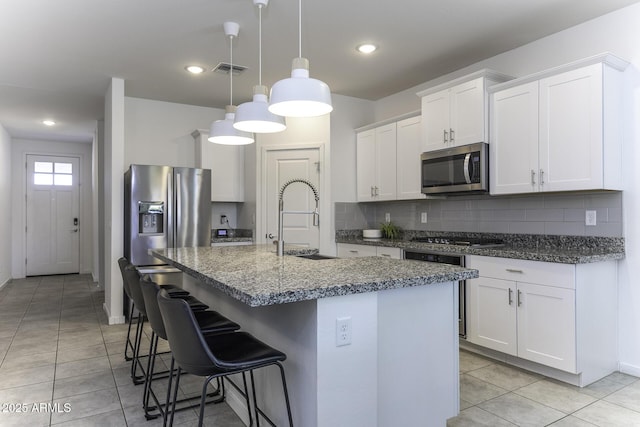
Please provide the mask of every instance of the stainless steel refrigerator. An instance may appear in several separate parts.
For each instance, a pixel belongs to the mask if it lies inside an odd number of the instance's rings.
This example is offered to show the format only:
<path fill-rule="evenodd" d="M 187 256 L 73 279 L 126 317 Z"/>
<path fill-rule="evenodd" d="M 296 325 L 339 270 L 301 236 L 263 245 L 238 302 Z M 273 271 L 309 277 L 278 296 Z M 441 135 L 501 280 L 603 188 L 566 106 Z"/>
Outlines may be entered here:
<path fill-rule="evenodd" d="M 145 273 L 163 274 L 177 271 L 148 253 L 149 249 L 172 247 L 184 247 L 209 246 L 211 233 L 211 171 L 207 169 L 200 169 L 164 166 L 140 165 L 131 165 L 125 176 L 125 219 L 124 254 L 127 259 Z"/>

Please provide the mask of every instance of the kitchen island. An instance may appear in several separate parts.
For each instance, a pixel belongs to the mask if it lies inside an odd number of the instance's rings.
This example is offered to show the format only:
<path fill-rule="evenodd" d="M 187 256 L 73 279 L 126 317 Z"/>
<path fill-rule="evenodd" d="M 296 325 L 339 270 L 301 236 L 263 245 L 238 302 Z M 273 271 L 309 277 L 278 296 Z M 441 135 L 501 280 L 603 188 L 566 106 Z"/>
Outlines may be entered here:
<path fill-rule="evenodd" d="M 183 286 L 195 296 L 240 324 L 242 328 L 287 354 L 285 366 L 295 424 L 299 426 L 370 426 L 415 425 L 444 426 L 447 419 L 458 414 L 459 401 L 458 378 L 457 281 L 477 277 L 477 270 L 439 264 L 377 258 L 311 260 L 292 255 L 276 256 L 274 245 L 164 249 L 152 252 L 155 256 L 184 271 Z M 266 370 L 257 376 L 259 405 L 279 425 L 287 425 L 277 372 Z M 350 344 L 337 346 L 337 320 L 350 324 Z M 242 418 L 246 415 L 242 400 L 230 391 L 227 401 Z"/>

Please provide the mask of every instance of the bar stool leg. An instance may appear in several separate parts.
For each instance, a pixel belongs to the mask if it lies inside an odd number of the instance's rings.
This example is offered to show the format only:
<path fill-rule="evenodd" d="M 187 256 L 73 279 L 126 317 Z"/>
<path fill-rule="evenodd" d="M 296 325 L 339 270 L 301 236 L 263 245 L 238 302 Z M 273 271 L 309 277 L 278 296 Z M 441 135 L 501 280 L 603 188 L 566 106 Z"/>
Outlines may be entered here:
<path fill-rule="evenodd" d="M 130 347 L 133 352 L 134 348 L 133 345 L 131 341 L 130 336 L 133 320 L 134 306 L 132 303 L 130 309 L 128 325 L 127 338 L 125 343 L 125 347 L 124 356 L 126 361 L 131 361 L 133 357 L 128 355 L 128 351 Z"/>

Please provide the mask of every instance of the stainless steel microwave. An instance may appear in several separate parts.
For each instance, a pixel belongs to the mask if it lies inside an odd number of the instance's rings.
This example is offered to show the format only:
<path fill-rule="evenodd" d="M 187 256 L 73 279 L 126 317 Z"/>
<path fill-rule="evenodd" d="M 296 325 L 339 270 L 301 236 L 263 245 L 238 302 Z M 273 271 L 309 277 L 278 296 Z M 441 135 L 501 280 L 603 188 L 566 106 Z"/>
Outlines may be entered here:
<path fill-rule="evenodd" d="M 483 142 L 427 152 L 421 154 L 421 192 L 427 194 L 479 193 L 489 192 L 488 156 L 489 152 L 489 145 Z"/>

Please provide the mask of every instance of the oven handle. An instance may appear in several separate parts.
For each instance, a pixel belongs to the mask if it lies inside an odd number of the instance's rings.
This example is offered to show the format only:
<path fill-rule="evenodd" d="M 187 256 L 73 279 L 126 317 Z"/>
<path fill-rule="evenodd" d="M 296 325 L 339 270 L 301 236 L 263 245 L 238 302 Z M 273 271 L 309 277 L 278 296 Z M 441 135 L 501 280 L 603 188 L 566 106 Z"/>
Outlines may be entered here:
<path fill-rule="evenodd" d="M 464 174 L 465 180 L 467 184 L 471 184 L 471 177 L 469 169 L 470 163 L 471 153 L 467 153 L 465 156 L 464 161 Z"/>

